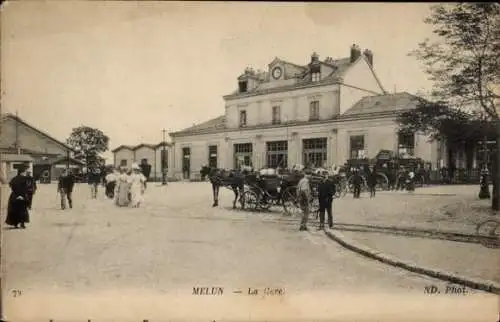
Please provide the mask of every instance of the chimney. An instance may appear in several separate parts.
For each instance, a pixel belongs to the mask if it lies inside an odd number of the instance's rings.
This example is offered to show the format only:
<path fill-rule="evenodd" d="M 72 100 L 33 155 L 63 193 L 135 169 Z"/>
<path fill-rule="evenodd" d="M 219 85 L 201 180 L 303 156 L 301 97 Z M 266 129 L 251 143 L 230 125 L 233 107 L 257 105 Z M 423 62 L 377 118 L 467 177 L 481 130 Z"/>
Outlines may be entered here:
<path fill-rule="evenodd" d="M 363 53 L 371 67 L 373 67 L 373 54 L 371 50 L 367 49 L 365 49 Z"/>
<path fill-rule="evenodd" d="M 311 56 L 311 63 L 314 63 L 319 61 L 319 57 L 317 53 L 315 51 Z"/>
<path fill-rule="evenodd" d="M 354 43 L 351 47 L 350 56 L 350 62 L 352 63 L 356 61 L 361 55 L 361 51 L 359 47 L 355 44 Z"/>

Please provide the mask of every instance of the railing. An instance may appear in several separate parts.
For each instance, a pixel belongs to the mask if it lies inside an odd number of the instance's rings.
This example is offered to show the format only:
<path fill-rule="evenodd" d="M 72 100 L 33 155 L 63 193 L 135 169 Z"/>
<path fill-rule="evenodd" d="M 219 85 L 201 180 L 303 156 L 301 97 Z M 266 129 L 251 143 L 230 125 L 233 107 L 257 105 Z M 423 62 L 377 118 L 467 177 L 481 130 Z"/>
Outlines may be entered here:
<path fill-rule="evenodd" d="M 430 173 L 430 182 L 436 184 L 479 184 L 481 175 L 481 169 L 477 168 L 467 169 L 462 168 L 451 170 L 447 168 L 439 168 L 441 169 L 432 170 Z"/>

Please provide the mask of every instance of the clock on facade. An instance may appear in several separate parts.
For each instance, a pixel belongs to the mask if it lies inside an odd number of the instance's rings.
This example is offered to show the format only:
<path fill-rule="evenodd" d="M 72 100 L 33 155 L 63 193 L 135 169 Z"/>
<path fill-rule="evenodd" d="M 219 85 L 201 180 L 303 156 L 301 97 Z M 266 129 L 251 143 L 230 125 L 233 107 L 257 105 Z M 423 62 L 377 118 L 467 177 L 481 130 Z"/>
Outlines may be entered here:
<path fill-rule="evenodd" d="M 281 77 L 282 73 L 282 71 L 280 67 L 275 67 L 272 71 L 272 75 L 274 79 L 279 79 Z"/>

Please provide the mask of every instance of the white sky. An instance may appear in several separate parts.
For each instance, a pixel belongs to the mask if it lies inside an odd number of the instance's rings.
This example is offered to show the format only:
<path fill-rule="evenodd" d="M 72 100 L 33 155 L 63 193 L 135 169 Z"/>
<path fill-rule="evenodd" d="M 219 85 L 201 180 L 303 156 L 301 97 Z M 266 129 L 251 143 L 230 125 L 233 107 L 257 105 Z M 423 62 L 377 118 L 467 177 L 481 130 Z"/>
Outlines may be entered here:
<path fill-rule="evenodd" d="M 431 86 L 417 61 L 406 55 L 427 37 L 431 37 L 430 28 L 422 22 L 430 10 L 427 4 L 395 3 L 325 3 L 308 4 L 300 3 L 174 2 L 18 1 L 4 4 L 1 18 L 2 44 L 1 48 L 2 112 L 19 112 L 19 117 L 65 141 L 74 126 L 85 125 L 100 128 L 111 138 L 110 149 L 122 144 L 157 143 L 162 140 L 162 128 L 176 131 L 224 113 L 223 96 L 236 88 L 236 79 L 247 66 L 264 70 L 275 56 L 300 64 L 307 64 L 314 50 L 323 58 L 330 56 L 336 58 L 347 57 L 352 43 L 373 50 L 375 70 L 386 89 L 415 93 Z"/>

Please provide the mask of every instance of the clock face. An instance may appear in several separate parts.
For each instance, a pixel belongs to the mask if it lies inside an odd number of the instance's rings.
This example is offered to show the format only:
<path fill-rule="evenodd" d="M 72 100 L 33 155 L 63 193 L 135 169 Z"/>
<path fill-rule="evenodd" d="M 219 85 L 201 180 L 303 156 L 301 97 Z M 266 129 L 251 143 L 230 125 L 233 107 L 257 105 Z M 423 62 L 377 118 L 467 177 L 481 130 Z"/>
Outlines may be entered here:
<path fill-rule="evenodd" d="M 282 71 L 280 67 L 275 67 L 272 72 L 272 75 L 274 79 L 279 79 L 281 77 L 282 73 Z"/>

